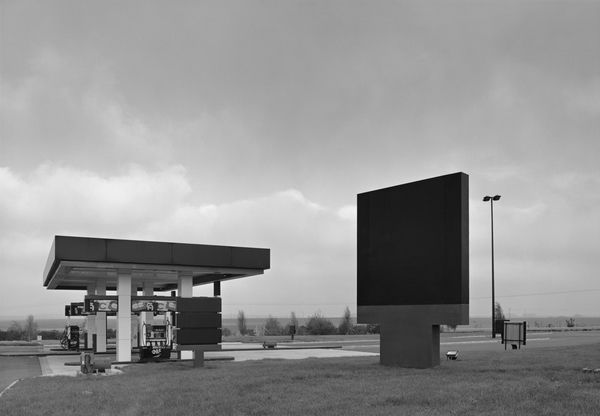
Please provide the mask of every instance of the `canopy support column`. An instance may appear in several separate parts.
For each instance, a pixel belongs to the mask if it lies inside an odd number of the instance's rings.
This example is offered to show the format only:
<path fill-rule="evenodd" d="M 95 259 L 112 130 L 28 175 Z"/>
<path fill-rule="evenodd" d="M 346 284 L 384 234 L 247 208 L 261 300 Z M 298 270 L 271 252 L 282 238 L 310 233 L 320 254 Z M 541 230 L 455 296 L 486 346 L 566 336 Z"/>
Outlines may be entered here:
<path fill-rule="evenodd" d="M 179 271 L 178 274 L 178 296 L 185 298 L 189 298 L 193 297 L 193 277 L 191 272 L 183 272 Z M 179 351 L 178 355 L 180 359 L 194 359 L 194 351 Z"/>
<path fill-rule="evenodd" d="M 140 321 L 139 319 L 140 325 L 139 332 L 140 334 L 140 347 L 143 347 L 145 345 L 141 345 L 141 343 L 144 338 L 143 332 L 145 324 L 149 322 L 153 321 L 153 312 L 141 312 L 140 315 Z M 153 296 L 154 292 L 153 283 L 150 281 L 143 281 L 143 296 Z"/>
<path fill-rule="evenodd" d="M 96 315 L 89 315 L 85 317 L 86 339 L 86 344 L 87 348 L 93 348 L 93 336 L 96 331 Z M 93 283 L 87 283 L 87 295 L 94 295 L 95 293 L 96 285 Z"/>
<path fill-rule="evenodd" d="M 96 352 L 107 352 L 106 326 L 107 328 L 106 312 L 98 312 L 95 319 L 96 335 Z M 106 295 L 106 281 L 103 279 L 98 279 L 96 286 L 95 295 Z"/>
<path fill-rule="evenodd" d="M 131 270 L 123 270 L 119 269 L 117 272 L 117 291 L 118 301 L 117 324 L 117 353 L 116 360 L 119 362 L 131 362 L 131 301 L 132 281 Z"/>

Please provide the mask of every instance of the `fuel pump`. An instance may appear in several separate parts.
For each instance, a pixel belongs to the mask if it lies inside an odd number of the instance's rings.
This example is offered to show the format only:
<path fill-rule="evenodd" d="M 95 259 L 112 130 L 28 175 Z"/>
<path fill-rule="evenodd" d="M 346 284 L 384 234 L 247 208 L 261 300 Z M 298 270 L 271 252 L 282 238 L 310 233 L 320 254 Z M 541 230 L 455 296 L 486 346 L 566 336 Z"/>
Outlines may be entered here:
<path fill-rule="evenodd" d="M 79 350 L 80 346 L 79 341 L 80 343 L 80 330 L 79 326 L 75 325 L 67 325 L 62 335 L 60 342 L 62 348 L 66 350 L 73 351 Z"/>
<path fill-rule="evenodd" d="M 172 319 L 175 313 L 176 307 L 174 298 L 146 297 L 138 297 L 132 304 L 132 312 L 141 314 L 142 327 L 138 326 L 139 330 L 139 345 L 140 361 L 164 359 L 170 358 L 171 353 L 173 346 L 173 331 Z M 158 315 L 159 322 L 155 321 Z"/>
<path fill-rule="evenodd" d="M 173 330 L 172 325 L 169 320 L 166 320 L 164 324 L 159 325 L 144 323 L 142 330 L 142 338 L 139 350 L 140 352 L 140 360 L 143 361 L 147 360 L 166 359 L 170 358 L 172 347 Z"/>

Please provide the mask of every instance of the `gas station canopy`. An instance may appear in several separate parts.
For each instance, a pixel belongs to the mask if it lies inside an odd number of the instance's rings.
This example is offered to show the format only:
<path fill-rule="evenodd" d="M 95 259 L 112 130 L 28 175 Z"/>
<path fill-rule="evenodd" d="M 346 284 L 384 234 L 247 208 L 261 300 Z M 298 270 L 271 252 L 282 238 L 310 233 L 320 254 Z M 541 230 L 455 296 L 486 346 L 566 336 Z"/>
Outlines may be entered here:
<path fill-rule="evenodd" d="M 106 283 L 106 290 L 117 290 L 118 270 L 131 272 L 133 286 L 141 290 L 145 282 L 152 282 L 154 291 L 165 291 L 177 289 L 180 274 L 192 275 L 193 286 L 255 275 L 263 274 L 264 270 L 270 268 L 270 249 L 254 248 L 161 242 L 64 236 L 55 236 L 44 271 L 44 286 L 51 289 L 85 290 L 99 279 Z"/>

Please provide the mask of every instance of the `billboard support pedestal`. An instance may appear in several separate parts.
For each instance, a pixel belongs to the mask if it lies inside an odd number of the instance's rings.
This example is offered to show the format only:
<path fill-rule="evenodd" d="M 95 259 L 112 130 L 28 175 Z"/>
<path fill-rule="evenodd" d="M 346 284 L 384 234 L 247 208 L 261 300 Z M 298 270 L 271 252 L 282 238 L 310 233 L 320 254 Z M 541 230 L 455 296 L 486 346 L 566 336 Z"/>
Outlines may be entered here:
<path fill-rule="evenodd" d="M 194 362 L 193 366 L 196 367 L 203 367 L 204 365 L 204 351 L 200 351 L 195 351 L 194 354 Z"/>
<path fill-rule="evenodd" d="M 380 363 L 384 365 L 412 368 L 430 368 L 440 365 L 440 324 L 456 325 L 469 319 L 469 304 L 449 305 L 441 304 L 437 305 L 406 305 L 358 306 L 358 313 L 361 323 L 380 323 Z"/>
<path fill-rule="evenodd" d="M 380 363 L 384 365 L 405 367 L 410 368 L 429 368 L 440 365 L 440 326 L 418 322 L 414 325 L 404 325 L 382 324 L 380 328 L 381 332 L 380 351 Z"/>

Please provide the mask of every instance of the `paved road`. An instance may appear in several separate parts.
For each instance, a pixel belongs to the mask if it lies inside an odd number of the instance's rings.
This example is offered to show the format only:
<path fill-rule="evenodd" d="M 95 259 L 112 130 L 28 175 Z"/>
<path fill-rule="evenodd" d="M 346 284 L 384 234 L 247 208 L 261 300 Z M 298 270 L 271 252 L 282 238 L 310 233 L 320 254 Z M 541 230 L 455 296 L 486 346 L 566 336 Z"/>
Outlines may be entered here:
<path fill-rule="evenodd" d="M 0 392 L 1 392 L 14 381 L 23 378 L 38 376 L 42 374 L 40 363 L 38 357 L 33 356 L 13 357 L 8 357 L 0 356 Z"/>
<path fill-rule="evenodd" d="M 556 347 L 582 345 L 589 344 L 600 344 L 600 331 L 594 331 L 584 332 L 575 331 L 571 332 L 529 332 L 527 335 L 527 345 L 522 348 L 535 348 Z M 501 343 L 500 338 L 492 339 L 489 334 L 451 334 L 445 333 L 441 335 L 440 350 L 442 352 L 450 350 L 471 351 L 497 351 L 505 349 Z M 337 341 L 331 341 L 331 344 L 337 344 L 342 345 L 344 349 L 368 352 L 379 352 L 379 339 L 363 339 L 365 340 Z"/>

